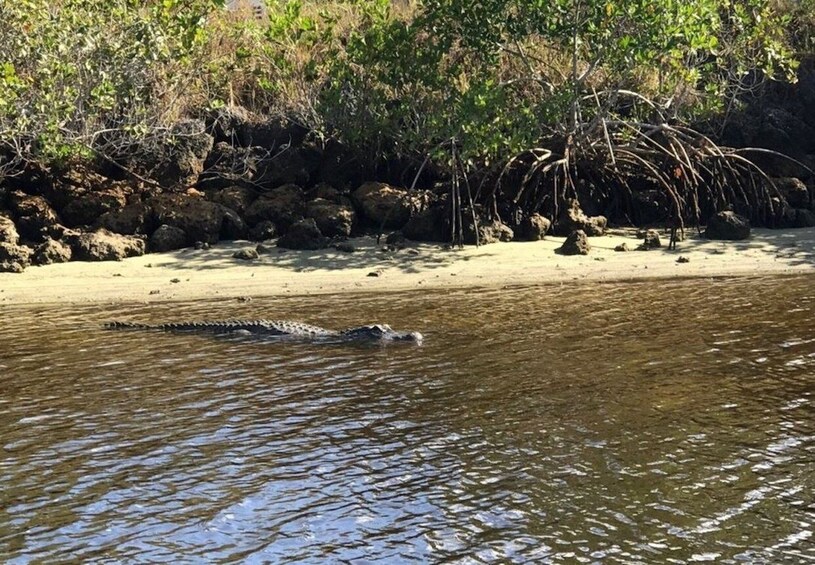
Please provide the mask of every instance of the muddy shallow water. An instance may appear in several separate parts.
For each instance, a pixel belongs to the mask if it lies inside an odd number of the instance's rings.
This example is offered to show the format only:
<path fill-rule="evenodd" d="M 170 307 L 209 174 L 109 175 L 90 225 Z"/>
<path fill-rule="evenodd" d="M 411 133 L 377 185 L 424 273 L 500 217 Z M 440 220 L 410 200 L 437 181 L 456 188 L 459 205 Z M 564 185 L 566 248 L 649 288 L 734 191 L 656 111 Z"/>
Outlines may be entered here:
<path fill-rule="evenodd" d="M 10 563 L 68 560 L 107 562 L 686 562 L 815 563 L 815 277 L 629 283 L 423 293 L 120 306 L 4 308 L 0 316 L 0 561 Z M 106 320 L 160 321 L 236 317 L 294 318 L 335 328 L 377 321 L 424 333 L 423 346 L 313 343 L 101 330 Z"/>

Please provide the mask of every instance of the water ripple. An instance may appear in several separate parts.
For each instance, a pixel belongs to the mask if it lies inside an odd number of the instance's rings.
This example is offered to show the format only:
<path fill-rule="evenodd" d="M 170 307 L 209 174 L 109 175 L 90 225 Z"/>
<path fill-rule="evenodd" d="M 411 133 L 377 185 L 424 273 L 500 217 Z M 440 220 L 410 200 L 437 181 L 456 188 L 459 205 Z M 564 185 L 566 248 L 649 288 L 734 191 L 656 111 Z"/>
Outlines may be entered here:
<path fill-rule="evenodd" d="M 254 300 L 251 305 L 201 302 L 166 305 L 4 310 L 0 340 L 15 345 L 0 353 L 0 558 L 9 564 L 36 561 L 171 562 L 444 562 L 467 563 L 586 562 L 648 562 L 797 563 L 815 560 L 812 541 L 815 504 L 815 424 L 813 406 L 815 280 L 804 278 L 725 281 L 660 282 L 352 297 Z M 337 328 L 377 319 L 426 334 L 423 347 L 364 347 L 143 333 L 111 334 L 98 328 L 107 319 L 151 320 L 288 316 L 292 310 L 308 321 Z"/>

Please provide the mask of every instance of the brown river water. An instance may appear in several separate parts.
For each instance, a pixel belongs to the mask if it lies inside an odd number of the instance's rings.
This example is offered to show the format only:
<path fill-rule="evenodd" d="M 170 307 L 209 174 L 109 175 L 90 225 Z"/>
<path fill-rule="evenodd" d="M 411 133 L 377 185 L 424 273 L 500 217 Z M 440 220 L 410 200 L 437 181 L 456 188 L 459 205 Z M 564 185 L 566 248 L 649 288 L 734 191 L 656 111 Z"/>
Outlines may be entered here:
<path fill-rule="evenodd" d="M 0 562 L 197 563 L 667 563 L 815 563 L 815 277 L 623 283 L 437 292 L 116 306 L 5 307 L 0 316 Z M 293 318 L 336 328 L 377 321 L 426 334 L 423 346 L 338 344 L 102 330 L 104 320 L 162 321 L 237 317 Z"/>

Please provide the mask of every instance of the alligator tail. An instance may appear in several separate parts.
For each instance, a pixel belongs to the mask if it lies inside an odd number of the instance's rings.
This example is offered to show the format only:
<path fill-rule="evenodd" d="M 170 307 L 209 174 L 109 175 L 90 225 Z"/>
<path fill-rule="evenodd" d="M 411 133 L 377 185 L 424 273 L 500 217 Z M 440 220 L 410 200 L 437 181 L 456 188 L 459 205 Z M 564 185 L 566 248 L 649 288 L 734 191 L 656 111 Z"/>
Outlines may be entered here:
<path fill-rule="evenodd" d="M 106 322 L 103 326 L 105 329 L 116 330 L 127 330 L 131 329 L 138 330 L 152 329 L 154 327 L 149 325 L 145 324 L 129 322 L 124 322 L 115 321 L 111 322 Z"/>

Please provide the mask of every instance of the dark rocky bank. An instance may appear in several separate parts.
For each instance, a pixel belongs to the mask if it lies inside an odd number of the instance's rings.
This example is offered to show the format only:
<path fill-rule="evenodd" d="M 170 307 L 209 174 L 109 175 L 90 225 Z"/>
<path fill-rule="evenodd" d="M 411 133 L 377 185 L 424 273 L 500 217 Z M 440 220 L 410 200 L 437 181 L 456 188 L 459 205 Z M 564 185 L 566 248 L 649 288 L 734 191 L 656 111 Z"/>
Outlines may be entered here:
<path fill-rule="evenodd" d="M 476 205 L 475 215 L 466 205 L 460 216 L 463 226 L 453 231 L 449 178 L 431 169 L 423 171 L 414 190 L 407 189 L 419 169 L 418 162 L 394 160 L 370 164 L 337 142 L 320 143 L 300 127 L 280 120 L 260 118 L 238 107 L 213 112 L 207 119 L 183 121 L 175 126 L 175 144 L 144 143 L 120 157 L 47 170 L 32 165 L 0 180 L 0 271 L 21 272 L 25 267 L 73 260 L 100 261 L 237 239 L 264 241 L 277 238 L 277 246 L 295 249 L 318 249 L 339 244 L 347 237 L 386 230 L 416 241 L 450 242 L 457 234 L 468 244 L 515 240 L 536 241 L 551 233 L 571 237 L 563 253 L 588 253 L 587 236 L 602 235 L 608 225 L 664 226 L 670 216 L 665 195 L 649 186 L 630 186 L 630 202 L 625 210 L 592 199 L 591 186 L 578 187 L 579 200 L 568 199 L 557 208 L 530 214 L 499 201 L 497 217 Z M 734 146 L 755 146 L 782 152 L 815 170 L 815 60 L 801 66 L 798 84 L 770 86 L 759 103 L 733 119 L 721 135 L 722 142 Z M 815 227 L 813 200 L 815 176 L 795 162 L 757 154 L 754 158 L 774 181 L 779 191 L 770 227 Z M 737 239 L 749 236 L 749 224 L 734 211 L 710 210 L 707 234 L 711 238 Z"/>

